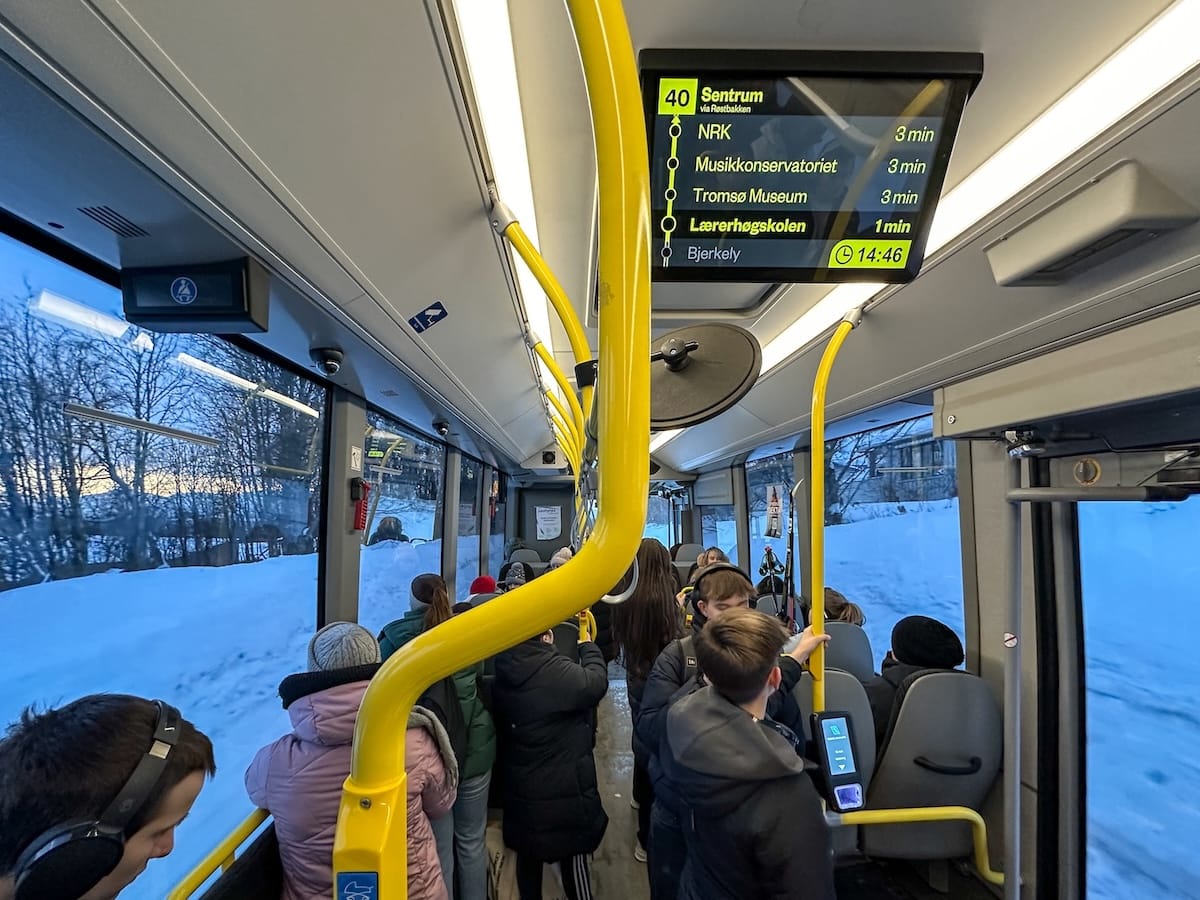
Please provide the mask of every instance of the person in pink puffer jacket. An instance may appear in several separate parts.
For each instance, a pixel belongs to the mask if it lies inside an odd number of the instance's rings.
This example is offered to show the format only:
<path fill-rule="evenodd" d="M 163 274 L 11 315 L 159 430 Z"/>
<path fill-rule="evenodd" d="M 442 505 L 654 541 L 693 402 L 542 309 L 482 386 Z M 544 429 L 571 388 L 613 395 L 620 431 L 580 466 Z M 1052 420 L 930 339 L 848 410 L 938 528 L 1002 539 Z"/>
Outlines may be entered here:
<path fill-rule="evenodd" d="M 309 671 L 287 677 L 278 688 L 294 730 L 259 751 L 247 770 L 244 782 L 251 801 L 273 815 L 284 875 L 283 900 L 327 900 L 332 894 L 332 850 L 342 786 L 350 771 L 351 747 L 357 711 L 370 680 L 379 667 L 379 647 L 372 634 L 354 623 L 335 622 L 318 631 L 309 644 Z M 445 816 L 456 800 L 457 764 L 444 728 L 431 712 L 415 706 L 406 731 L 408 890 L 409 900 L 447 900 L 448 892 L 443 879 L 430 819 Z"/>

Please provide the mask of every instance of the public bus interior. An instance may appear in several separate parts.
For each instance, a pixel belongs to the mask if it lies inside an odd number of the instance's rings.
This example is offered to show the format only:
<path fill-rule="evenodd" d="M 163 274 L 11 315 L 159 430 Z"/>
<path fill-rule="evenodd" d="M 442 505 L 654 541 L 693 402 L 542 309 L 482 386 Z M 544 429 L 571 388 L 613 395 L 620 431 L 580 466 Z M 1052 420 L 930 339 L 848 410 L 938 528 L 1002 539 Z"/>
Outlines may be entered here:
<path fill-rule="evenodd" d="M 276 686 L 303 665 L 308 638 L 322 622 L 357 620 L 373 631 L 407 611 L 411 578 L 440 571 L 459 601 L 477 574 L 497 574 L 517 540 L 544 562 L 572 541 L 576 482 L 551 424 L 553 384 L 526 339 L 532 331 L 572 380 L 576 363 L 567 331 L 534 278 L 493 227 L 494 192 L 512 209 L 563 285 L 595 353 L 599 321 L 597 163 L 588 93 L 564 2 L 294 3 L 3 0 L 0 19 L 0 720 L 99 690 L 166 698 L 215 740 L 219 772 L 177 834 L 177 846 L 122 896 L 160 899 L 251 812 L 241 776 L 254 751 L 288 729 Z M 762 374 L 740 401 L 704 423 L 651 434 L 646 535 L 689 552 L 715 545 L 757 579 L 766 551 L 794 556 L 797 590 L 809 598 L 810 533 L 824 527 L 825 581 L 862 607 L 876 667 L 899 617 L 924 613 L 952 626 L 1005 718 L 1004 766 L 982 801 L 991 867 L 1007 873 L 1005 887 L 984 883 L 970 857 L 892 861 L 839 843 L 843 897 L 1200 898 L 1200 865 L 1186 836 L 1200 832 L 1200 721 L 1195 714 L 1197 607 L 1200 464 L 1200 0 L 911 0 L 663 0 L 624 4 L 634 50 L 683 48 L 979 52 L 985 73 L 965 108 L 919 278 L 906 285 L 654 283 L 652 335 L 720 321 L 748 329 L 762 346 Z M 269 328 L 239 336 L 159 331 L 124 321 L 121 270 L 244 258 L 269 272 Z M 648 897 L 629 807 L 630 731 L 622 669 L 614 662 L 596 752 L 610 828 L 592 866 L 596 897 Z M 833 325 L 863 303 L 866 311 L 836 359 L 826 394 L 824 522 L 810 516 L 810 393 Z M 354 477 L 369 483 L 365 528 L 355 529 Z M 796 491 L 777 533 L 768 498 Z M 372 539 L 386 518 L 405 539 Z"/>

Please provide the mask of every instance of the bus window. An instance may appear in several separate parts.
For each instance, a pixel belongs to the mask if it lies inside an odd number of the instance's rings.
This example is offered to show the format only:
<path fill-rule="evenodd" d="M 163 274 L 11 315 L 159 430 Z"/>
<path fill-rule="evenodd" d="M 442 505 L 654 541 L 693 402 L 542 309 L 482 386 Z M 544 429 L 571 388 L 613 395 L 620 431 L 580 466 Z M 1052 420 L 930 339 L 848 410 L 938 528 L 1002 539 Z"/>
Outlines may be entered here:
<path fill-rule="evenodd" d="M 324 421 L 327 390 L 317 383 L 213 336 L 147 332 L 124 321 L 118 290 L 7 238 L 0 238 L 0 348 L 6 363 L 0 374 L 0 505 L 0 728 L 16 719 L 27 705 L 56 706 L 96 692 L 130 693 L 169 701 L 214 740 L 220 769 L 179 829 L 177 851 L 155 863 L 122 896 L 132 900 L 160 898 L 250 811 L 242 776 L 255 751 L 288 728 L 275 688 L 283 677 L 305 668 L 305 647 L 316 626 Z"/>
<path fill-rule="evenodd" d="M 1195 551 L 1195 535 L 1200 533 L 1200 499 L 1179 503 L 1082 503 L 1078 505 L 1080 562 L 1085 657 L 1087 794 L 1087 897 L 1091 900 L 1122 900 L 1129 897 L 1200 898 L 1200 860 L 1193 854 L 1193 841 L 1200 828 L 1200 767 L 1195 754 L 1200 741 L 1200 718 L 1196 713 L 1196 638 L 1200 631 L 1200 606 L 1196 602 L 1200 563 Z"/>
<path fill-rule="evenodd" d="M 898 619 L 916 614 L 937 618 L 965 638 L 959 513 L 954 443 L 932 437 L 932 418 L 924 416 L 826 442 L 826 583 L 862 608 L 877 666 L 889 649 L 891 630 Z"/>
<path fill-rule="evenodd" d="M 480 574 L 481 538 L 480 517 L 483 486 L 483 468 L 481 463 L 464 456 L 461 458 L 458 524 L 456 596 L 458 600 L 466 600 L 471 582 Z"/>

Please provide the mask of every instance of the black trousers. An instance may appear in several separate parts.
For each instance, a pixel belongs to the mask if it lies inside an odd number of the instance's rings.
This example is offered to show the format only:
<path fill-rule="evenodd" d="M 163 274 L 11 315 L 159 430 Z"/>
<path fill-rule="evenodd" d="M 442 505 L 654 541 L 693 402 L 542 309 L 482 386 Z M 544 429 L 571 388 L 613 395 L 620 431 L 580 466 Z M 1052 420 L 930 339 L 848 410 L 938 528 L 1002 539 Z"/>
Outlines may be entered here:
<path fill-rule="evenodd" d="M 651 900 L 676 900 L 686 857 L 686 847 L 680 823 L 676 815 L 665 807 L 662 802 L 656 800 L 653 805 L 651 819 L 650 844 L 647 850 Z"/>
<path fill-rule="evenodd" d="M 638 804 L 637 816 L 638 820 L 637 833 L 638 842 L 644 850 L 648 849 L 650 840 L 651 828 L 651 815 L 654 797 L 652 783 L 644 761 L 635 754 L 632 785 L 632 797 Z"/>
<path fill-rule="evenodd" d="M 588 865 L 588 857 L 584 855 L 576 855 L 559 861 L 564 889 L 569 900 L 593 900 Z M 518 889 L 521 900 L 542 900 L 542 881 L 544 861 L 517 854 L 516 871 Z"/>

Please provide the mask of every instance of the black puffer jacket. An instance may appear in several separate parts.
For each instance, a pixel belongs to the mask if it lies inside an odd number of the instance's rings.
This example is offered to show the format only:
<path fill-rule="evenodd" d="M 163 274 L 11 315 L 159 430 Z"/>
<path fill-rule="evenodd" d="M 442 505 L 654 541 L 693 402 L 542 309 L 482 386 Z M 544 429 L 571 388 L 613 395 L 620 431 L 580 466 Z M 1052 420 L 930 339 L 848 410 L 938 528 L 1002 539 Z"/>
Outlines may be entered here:
<path fill-rule="evenodd" d="M 903 682 L 910 676 L 918 672 L 927 670 L 927 667 L 911 665 L 899 662 L 889 656 L 883 663 L 880 674 L 863 683 L 873 715 L 877 743 L 877 747 L 881 746 L 889 724 L 895 699 Z"/>
<path fill-rule="evenodd" d="M 834 900 L 833 861 L 830 838 L 816 789 L 793 745 L 787 739 L 717 693 L 708 686 L 679 701 L 669 712 L 662 760 L 666 777 L 676 785 L 683 805 L 681 819 L 688 853 L 679 891 L 679 900 Z"/>
<path fill-rule="evenodd" d="M 599 794 L 593 752 L 593 712 L 607 690 L 607 668 L 600 650 L 593 642 L 579 645 L 580 663 L 571 661 L 538 638 L 525 641 L 496 657 L 493 693 L 503 781 L 505 844 L 519 853 L 550 862 L 597 850 L 608 822 Z"/>

